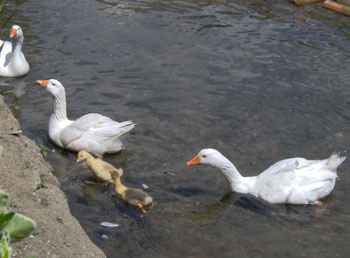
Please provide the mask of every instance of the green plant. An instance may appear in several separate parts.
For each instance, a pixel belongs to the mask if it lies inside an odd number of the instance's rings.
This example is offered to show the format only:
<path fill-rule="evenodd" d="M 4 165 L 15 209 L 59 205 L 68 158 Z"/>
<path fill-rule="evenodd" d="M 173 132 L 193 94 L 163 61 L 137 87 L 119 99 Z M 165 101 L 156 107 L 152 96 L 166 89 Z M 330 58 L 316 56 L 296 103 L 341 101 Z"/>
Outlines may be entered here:
<path fill-rule="evenodd" d="M 3 0 L 0 4 L 0 12 L 1 12 L 6 2 L 6 0 Z"/>
<path fill-rule="evenodd" d="M 49 148 L 43 145 L 39 145 L 40 150 L 44 158 L 47 156 L 47 151 L 50 150 Z"/>
<path fill-rule="evenodd" d="M 6 26 L 10 21 L 15 14 L 17 10 L 17 6 L 10 14 L 9 16 L 3 24 L 0 29 L 4 29 Z M 6 0 L 1 0 L 0 5 L 0 14 L 3 10 L 6 2 Z"/>
<path fill-rule="evenodd" d="M 48 176 L 44 174 L 40 174 L 41 185 L 44 186 L 49 183 Z"/>
<path fill-rule="evenodd" d="M 40 204 L 42 207 L 48 207 L 49 205 L 49 204 L 48 200 L 44 198 L 45 199 L 41 199 Z"/>
<path fill-rule="evenodd" d="M 9 212 L 8 209 L 9 197 L 7 193 L 1 190 L 0 191 L 0 258 L 10 258 L 12 249 L 9 245 L 20 241 L 31 235 L 36 229 L 36 223 L 31 219 L 25 216 L 15 212 Z"/>

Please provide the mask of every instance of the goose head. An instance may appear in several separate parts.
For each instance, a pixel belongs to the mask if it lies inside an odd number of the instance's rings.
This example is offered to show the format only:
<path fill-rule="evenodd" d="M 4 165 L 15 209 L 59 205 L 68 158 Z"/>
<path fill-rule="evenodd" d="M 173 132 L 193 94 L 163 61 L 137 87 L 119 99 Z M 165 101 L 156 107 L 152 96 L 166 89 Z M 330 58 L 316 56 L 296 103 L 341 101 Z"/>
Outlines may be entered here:
<path fill-rule="evenodd" d="M 16 25 L 13 25 L 10 33 L 10 37 L 13 39 L 16 39 L 23 38 L 23 32 L 20 26 Z"/>
<path fill-rule="evenodd" d="M 54 97 L 61 96 L 63 93 L 64 95 L 65 90 L 63 86 L 58 80 L 54 79 L 50 79 L 48 80 L 37 80 L 37 83 L 41 85 L 43 87 Z"/>
<path fill-rule="evenodd" d="M 186 163 L 187 166 L 204 164 L 209 165 L 216 167 L 220 167 L 221 163 L 226 161 L 226 158 L 218 151 L 214 149 L 209 148 L 207 149 L 203 149 L 191 160 Z"/>

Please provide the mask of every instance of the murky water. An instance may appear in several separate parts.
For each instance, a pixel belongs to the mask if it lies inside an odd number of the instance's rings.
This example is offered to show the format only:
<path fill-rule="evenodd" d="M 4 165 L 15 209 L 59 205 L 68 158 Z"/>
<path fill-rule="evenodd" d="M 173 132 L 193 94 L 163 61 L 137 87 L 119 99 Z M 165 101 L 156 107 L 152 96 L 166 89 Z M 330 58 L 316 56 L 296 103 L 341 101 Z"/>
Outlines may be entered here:
<path fill-rule="evenodd" d="M 349 163 L 345 162 L 339 169 L 339 179 L 331 196 L 325 200 L 324 216 L 314 220 L 314 207 L 270 205 L 236 193 L 228 193 L 228 185 L 221 174 L 208 167 L 185 167 L 185 162 L 192 158 L 201 148 L 212 147 L 219 150 L 235 163 L 243 175 L 255 175 L 280 159 L 299 156 L 311 159 L 327 158 L 333 151 L 348 151 L 350 139 L 350 61 L 350 31 L 349 18 L 327 11 L 316 4 L 298 8 L 288 1 L 158 1 L 36 1 L 30 0 L 8 5 L 0 18 L 1 25 L 16 7 L 18 9 L 11 22 L 21 24 L 25 34 L 24 51 L 31 66 L 30 74 L 21 79 L 3 79 L 0 88 L 21 123 L 25 134 L 53 150 L 47 156 L 68 197 L 71 210 L 95 243 L 110 257 L 344 257 L 350 253 L 350 187 Z M 75 163 L 76 154 L 60 150 L 47 141 L 47 122 L 52 109 L 51 97 L 34 81 L 55 77 L 66 86 L 69 118 L 74 118 L 89 112 L 98 112 L 118 120 L 133 119 L 138 125 L 127 139 L 127 150 L 119 154 L 106 156 L 106 160 L 124 168 L 124 184 L 136 187 L 146 184 L 156 202 L 154 208 L 145 216 L 108 193 L 105 185 L 91 183 L 91 174 L 85 165 Z M 118 223 L 121 227 L 110 229 L 98 225 L 103 221 Z M 0 34 L 5 39 L 10 30 L 8 25 Z"/>

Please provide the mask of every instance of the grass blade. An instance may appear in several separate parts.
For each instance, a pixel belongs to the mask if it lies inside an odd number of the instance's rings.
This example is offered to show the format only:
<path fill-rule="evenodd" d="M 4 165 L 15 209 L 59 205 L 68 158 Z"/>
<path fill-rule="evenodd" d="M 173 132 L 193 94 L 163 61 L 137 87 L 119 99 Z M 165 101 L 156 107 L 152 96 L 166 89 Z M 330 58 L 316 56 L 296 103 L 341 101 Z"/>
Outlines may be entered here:
<path fill-rule="evenodd" d="M 5 4 L 6 0 L 2 0 L 1 4 L 0 5 L 0 12 L 1 12 Z"/>

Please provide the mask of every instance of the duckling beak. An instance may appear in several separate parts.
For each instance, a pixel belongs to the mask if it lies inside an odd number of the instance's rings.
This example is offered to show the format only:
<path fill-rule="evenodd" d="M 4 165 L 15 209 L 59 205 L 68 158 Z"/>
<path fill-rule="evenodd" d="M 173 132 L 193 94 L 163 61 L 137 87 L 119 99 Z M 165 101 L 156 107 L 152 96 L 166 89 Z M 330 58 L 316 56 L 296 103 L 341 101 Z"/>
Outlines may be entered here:
<path fill-rule="evenodd" d="M 199 155 L 196 155 L 194 158 L 186 163 L 187 166 L 196 165 L 200 165 L 200 159 Z"/>
<path fill-rule="evenodd" d="M 10 33 L 10 37 L 12 38 L 17 36 L 17 29 L 13 28 Z"/>
<path fill-rule="evenodd" d="M 80 157 L 78 157 L 76 161 L 78 164 L 81 160 Z"/>
<path fill-rule="evenodd" d="M 46 88 L 48 83 L 49 83 L 49 80 L 37 80 L 36 82 L 42 86 L 42 87 Z"/>

